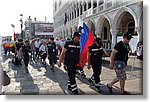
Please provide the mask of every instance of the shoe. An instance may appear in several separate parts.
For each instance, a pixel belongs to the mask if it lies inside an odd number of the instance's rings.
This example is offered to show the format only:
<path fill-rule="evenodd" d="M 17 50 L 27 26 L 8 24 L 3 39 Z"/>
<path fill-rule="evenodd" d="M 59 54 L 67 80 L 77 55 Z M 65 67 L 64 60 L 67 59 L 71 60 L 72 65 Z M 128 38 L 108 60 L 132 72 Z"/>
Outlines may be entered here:
<path fill-rule="evenodd" d="M 71 92 L 74 93 L 72 94 L 79 95 L 78 91 L 76 90 Z"/>
<path fill-rule="evenodd" d="M 122 95 L 131 95 L 129 92 L 125 91 L 122 93 L 120 94 Z"/>
<path fill-rule="evenodd" d="M 28 69 L 29 68 L 25 67 L 25 72 L 28 73 L 29 73 Z"/>
<path fill-rule="evenodd" d="M 49 68 L 53 71 L 54 71 L 54 67 Z"/>
<path fill-rule="evenodd" d="M 81 77 L 86 78 L 86 75 L 85 74 L 81 74 Z"/>
<path fill-rule="evenodd" d="M 96 88 L 96 90 L 98 93 L 102 93 L 101 92 L 100 88 Z"/>
<path fill-rule="evenodd" d="M 72 91 L 71 88 L 68 87 L 68 90 L 71 91 Z"/>
<path fill-rule="evenodd" d="M 94 83 L 91 79 L 90 77 L 88 80 L 90 83 L 94 84 Z"/>
<path fill-rule="evenodd" d="M 76 71 L 76 74 L 79 75 L 80 75 L 79 71 Z"/>
<path fill-rule="evenodd" d="M 110 87 L 107 83 L 107 87 L 108 89 L 110 94 L 113 94 L 112 87 Z"/>

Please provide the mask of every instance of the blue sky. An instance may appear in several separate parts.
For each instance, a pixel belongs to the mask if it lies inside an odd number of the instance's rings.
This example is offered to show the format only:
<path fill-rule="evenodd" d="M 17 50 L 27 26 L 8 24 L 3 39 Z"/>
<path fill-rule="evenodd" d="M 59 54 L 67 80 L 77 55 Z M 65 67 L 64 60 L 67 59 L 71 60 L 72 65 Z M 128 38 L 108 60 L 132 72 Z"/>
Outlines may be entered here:
<path fill-rule="evenodd" d="M 4 36 L 7 35 L 11 35 L 13 34 L 13 30 L 11 26 L 11 24 L 14 24 L 15 26 L 15 31 L 16 33 L 20 33 L 20 21 L 19 23 L 20 18 L 20 14 L 23 14 L 23 18 L 24 22 L 30 15 L 33 20 L 35 16 L 36 17 L 38 21 L 44 21 L 45 19 L 45 17 L 47 17 L 47 21 L 52 22 L 53 22 L 53 0 L 0 0 L 0 35 Z"/>

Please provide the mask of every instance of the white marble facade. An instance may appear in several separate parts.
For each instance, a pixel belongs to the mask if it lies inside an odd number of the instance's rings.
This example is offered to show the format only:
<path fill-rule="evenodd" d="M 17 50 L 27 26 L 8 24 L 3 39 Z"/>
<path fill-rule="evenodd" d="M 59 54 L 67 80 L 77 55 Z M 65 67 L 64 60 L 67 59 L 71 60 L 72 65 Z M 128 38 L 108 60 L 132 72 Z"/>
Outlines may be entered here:
<path fill-rule="evenodd" d="M 77 31 L 78 21 L 79 17 L 87 24 L 89 28 L 93 33 L 94 34 L 101 37 L 104 43 L 109 41 L 111 43 L 111 47 L 107 47 L 107 49 L 109 49 L 115 44 L 117 40 L 116 40 L 118 35 L 122 35 L 124 32 L 128 31 L 135 35 L 136 36 L 138 36 L 138 41 L 142 40 L 143 38 L 143 1 L 141 0 L 54 0 L 54 12 L 53 10 L 54 16 L 54 36 L 57 37 L 62 37 L 64 38 L 72 35 L 74 31 Z M 67 19 L 66 24 L 64 24 L 65 18 L 65 14 Z"/>

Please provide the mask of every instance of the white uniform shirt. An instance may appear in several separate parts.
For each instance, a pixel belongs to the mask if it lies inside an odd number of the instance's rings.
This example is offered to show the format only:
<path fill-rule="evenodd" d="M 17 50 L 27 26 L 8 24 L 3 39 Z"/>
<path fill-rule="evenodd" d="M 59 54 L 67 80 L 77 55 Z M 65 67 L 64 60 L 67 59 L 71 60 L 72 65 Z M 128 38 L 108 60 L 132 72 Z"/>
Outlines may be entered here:
<path fill-rule="evenodd" d="M 40 41 L 35 41 L 34 45 L 35 45 L 36 48 L 39 48 L 40 44 Z"/>
<path fill-rule="evenodd" d="M 42 51 L 42 55 L 46 53 L 46 46 L 42 45 L 41 45 L 39 49 L 39 51 Z"/>

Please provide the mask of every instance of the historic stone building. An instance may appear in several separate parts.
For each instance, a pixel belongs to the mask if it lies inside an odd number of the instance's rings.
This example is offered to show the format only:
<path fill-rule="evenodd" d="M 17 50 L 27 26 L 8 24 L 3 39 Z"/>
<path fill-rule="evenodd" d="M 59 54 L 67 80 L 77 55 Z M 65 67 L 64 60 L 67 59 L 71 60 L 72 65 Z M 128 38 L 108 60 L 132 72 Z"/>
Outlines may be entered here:
<path fill-rule="evenodd" d="M 54 12 L 53 10 L 54 16 L 54 36 L 60 37 L 64 37 L 70 36 L 70 38 L 74 31 L 77 31 L 79 16 L 86 23 L 91 31 L 98 36 L 100 36 L 102 39 L 106 49 L 110 49 L 117 41 L 117 37 L 127 31 L 138 37 L 138 41 L 137 42 L 143 39 L 143 1 L 141 0 L 54 0 Z M 108 43 L 111 43 L 110 46 L 108 46 Z"/>

